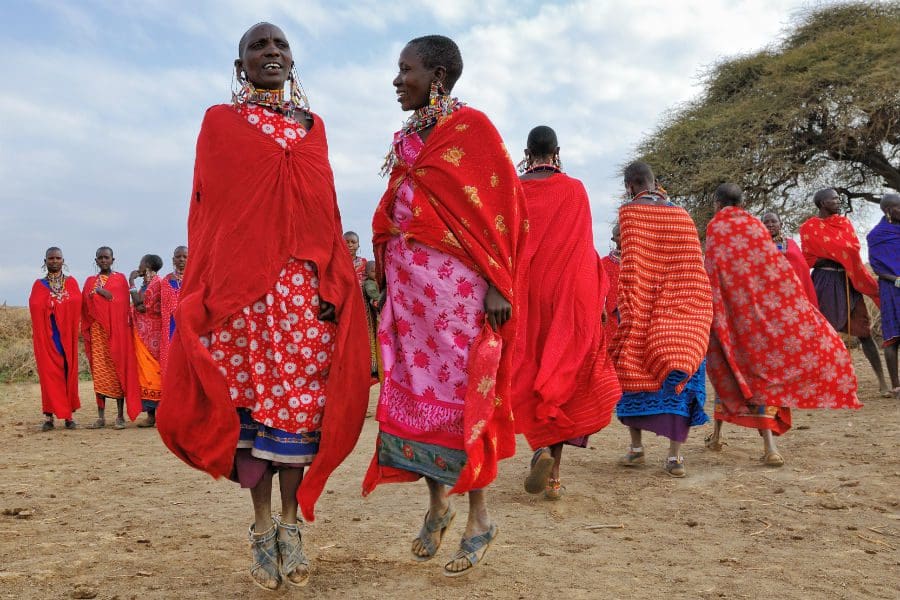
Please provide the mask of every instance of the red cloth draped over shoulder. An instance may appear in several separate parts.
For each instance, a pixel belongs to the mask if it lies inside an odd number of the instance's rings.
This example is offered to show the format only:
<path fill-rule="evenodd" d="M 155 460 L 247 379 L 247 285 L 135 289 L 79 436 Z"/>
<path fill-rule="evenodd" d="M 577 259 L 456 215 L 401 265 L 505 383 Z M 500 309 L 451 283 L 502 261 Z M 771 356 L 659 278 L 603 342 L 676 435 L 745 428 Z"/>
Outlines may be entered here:
<path fill-rule="evenodd" d="M 719 211 L 706 228 L 706 267 L 712 285 L 714 303 L 713 338 L 709 351 L 708 372 L 722 404 L 734 406 L 748 404 L 806 409 L 819 408 L 858 408 L 857 383 L 850 355 L 839 336 L 791 276 L 793 269 L 770 240 L 770 236 L 762 223 L 741 208 L 729 207 Z"/>
<path fill-rule="evenodd" d="M 791 239 L 785 239 L 786 250 L 784 256 L 793 268 L 799 280 L 803 290 L 814 306 L 818 307 L 818 301 L 814 285 L 811 278 L 810 269 L 804 256 L 799 246 Z"/>
<path fill-rule="evenodd" d="M 622 389 L 628 392 L 659 390 L 672 370 L 677 370 L 694 375 L 706 355 L 713 312 L 709 280 L 704 268 L 702 252 L 696 227 L 688 213 L 680 207 L 642 204 L 632 202 L 623 206 L 619 212 L 622 255 L 619 282 L 619 327 L 613 342 L 613 359 Z"/>
<path fill-rule="evenodd" d="M 609 288 L 606 296 L 605 309 L 607 317 L 607 321 L 604 327 L 606 334 L 606 341 L 609 352 L 611 353 L 612 343 L 618 328 L 618 283 L 620 271 L 620 264 L 619 259 L 608 255 L 601 258 L 601 264 L 607 277 Z"/>
<path fill-rule="evenodd" d="M 177 324 L 170 346 L 163 382 L 163 399 L 157 411 L 157 426 L 164 443 L 183 461 L 218 478 L 231 474 L 240 423 L 224 379 L 199 337 L 221 326 L 230 316 L 263 296 L 275 283 L 283 267 L 291 257 L 308 260 L 318 266 L 320 298 L 335 305 L 338 328 L 332 365 L 327 385 L 319 451 L 299 487 L 297 497 L 305 519 L 314 520 L 314 506 L 330 474 L 354 448 L 361 430 L 368 401 L 368 348 L 362 298 L 343 237 L 323 123 L 315 114 L 313 126 L 302 142 L 288 150 L 244 120 L 230 105 L 219 105 L 208 109 L 199 134 L 188 228 L 191 259 L 185 271 L 175 316 Z"/>
<path fill-rule="evenodd" d="M 514 167 L 496 129 L 482 112 L 465 106 L 442 118 L 428 137 L 414 164 L 397 163 L 391 172 L 387 189 L 376 210 L 373 221 L 373 241 L 379 278 L 383 285 L 383 256 L 386 243 L 400 231 L 390 218 L 396 191 L 405 178 L 410 178 L 413 187 L 412 218 L 406 234 L 409 238 L 454 256 L 476 270 L 510 301 L 513 307 L 513 318 L 496 333 L 486 324 L 471 348 L 468 367 L 469 383 L 465 399 L 464 418 L 464 445 L 468 460 L 452 492 L 461 493 L 486 486 L 496 477 L 498 461 L 515 454 L 515 437 L 511 403 L 512 358 L 517 316 L 516 270 L 527 225 L 523 191 Z M 381 482 L 413 481 L 418 477 L 410 472 L 379 466 L 375 455 L 363 483 L 363 493 L 368 494 Z"/>
<path fill-rule="evenodd" d="M 846 217 L 839 215 L 832 215 L 826 218 L 813 217 L 804 222 L 799 229 L 802 251 L 808 265 L 811 269 L 819 259 L 827 259 L 840 263 L 844 268 L 851 283 L 855 289 L 873 299 L 876 304 L 880 306 L 880 301 L 877 282 L 862 261 L 860 253 L 861 246 L 851 221 Z"/>
<path fill-rule="evenodd" d="M 43 412 L 54 414 L 58 419 L 72 420 L 72 412 L 80 408 L 78 385 L 78 345 L 82 307 L 82 295 L 75 277 L 65 277 L 66 298 L 62 301 L 51 301 L 51 292 L 48 286 L 40 280 L 35 280 L 29 299 L 29 307 L 32 324 L 32 334 L 34 353 L 40 383 Z M 50 316 L 53 315 L 65 356 L 59 353 L 54 342 Z M 68 372 L 63 368 L 68 361 Z"/>
<path fill-rule="evenodd" d="M 112 300 L 107 300 L 99 294 L 93 293 L 97 276 L 89 276 L 84 283 L 82 294 L 82 335 L 88 360 L 92 361 L 90 328 L 94 322 L 99 323 L 108 336 L 110 353 L 120 385 L 125 394 L 126 410 L 129 418 L 134 421 L 142 410 L 141 395 L 137 368 L 137 362 L 133 344 L 133 326 L 131 318 L 130 288 L 124 274 L 112 271 L 103 288 L 112 294 Z"/>
<path fill-rule="evenodd" d="M 543 447 L 597 432 L 609 424 L 613 410 L 622 393 L 608 351 L 602 317 L 608 289 L 608 279 L 593 244 L 592 222 L 588 196 L 581 182 L 561 173 L 547 178 L 523 180 L 530 225 L 522 265 L 528 276 L 519 298 L 520 315 L 516 343 L 516 375 L 513 387 L 513 406 L 517 433 L 523 433 L 532 448 Z"/>

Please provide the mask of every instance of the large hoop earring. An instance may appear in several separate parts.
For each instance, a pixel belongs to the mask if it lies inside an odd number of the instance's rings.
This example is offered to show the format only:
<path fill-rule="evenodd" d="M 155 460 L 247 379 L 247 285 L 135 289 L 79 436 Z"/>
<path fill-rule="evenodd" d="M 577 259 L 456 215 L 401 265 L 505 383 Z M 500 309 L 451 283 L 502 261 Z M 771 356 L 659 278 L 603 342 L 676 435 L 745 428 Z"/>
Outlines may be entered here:
<path fill-rule="evenodd" d="M 558 153 L 553 156 L 552 164 L 561 171 L 563 170 L 561 159 Z"/>
<path fill-rule="evenodd" d="M 429 94 L 429 106 L 436 107 L 441 97 L 447 95 L 440 80 L 436 79 L 431 82 Z"/>
<path fill-rule="evenodd" d="M 516 168 L 520 174 L 524 174 L 527 170 L 530 165 L 530 162 L 527 156 L 522 158 L 522 160 L 517 163 Z"/>
<path fill-rule="evenodd" d="M 232 83 L 231 87 L 232 91 L 232 102 L 235 107 L 246 103 L 255 91 L 255 87 L 250 82 L 246 80 L 243 70 L 236 78 L 234 72 L 232 72 Z"/>
<path fill-rule="evenodd" d="M 301 82 L 295 66 L 296 65 L 292 64 L 289 76 L 290 86 L 290 93 L 291 101 L 294 107 L 308 113 L 310 109 L 309 101 Z"/>

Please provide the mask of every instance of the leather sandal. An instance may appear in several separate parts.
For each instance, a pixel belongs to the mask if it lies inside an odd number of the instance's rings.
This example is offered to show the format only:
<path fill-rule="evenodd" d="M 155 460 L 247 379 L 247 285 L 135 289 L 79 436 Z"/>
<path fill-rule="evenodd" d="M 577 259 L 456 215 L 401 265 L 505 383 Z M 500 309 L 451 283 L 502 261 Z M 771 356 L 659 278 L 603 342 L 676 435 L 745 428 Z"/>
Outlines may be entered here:
<path fill-rule="evenodd" d="M 427 554 L 423 555 L 418 554 L 411 548 L 414 559 L 419 562 L 424 562 L 433 558 L 436 554 L 441 545 L 443 538 L 456 516 L 456 511 L 449 506 L 443 516 L 438 519 L 429 521 L 430 511 L 426 514 L 421 530 L 414 541 L 414 543 L 417 539 Z M 439 533 L 436 545 L 432 539 L 432 534 L 437 532 Z"/>
<path fill-rule="evenodd" d="M 450 577 L 457 577 L 471 572 L 476 566 L 482 562 L 491 544 L 498 534 L 498 527 L 493 523 L 489 530 L 485 533 L 468 538 L 462 539 L 458 550 L 451 560 L 445 564 L 443 571 L 444 575 Z M 469 564 L 467 568 L 457 571 L 451 570 L 450 567 L 456 560 L 466 559 Z"/>

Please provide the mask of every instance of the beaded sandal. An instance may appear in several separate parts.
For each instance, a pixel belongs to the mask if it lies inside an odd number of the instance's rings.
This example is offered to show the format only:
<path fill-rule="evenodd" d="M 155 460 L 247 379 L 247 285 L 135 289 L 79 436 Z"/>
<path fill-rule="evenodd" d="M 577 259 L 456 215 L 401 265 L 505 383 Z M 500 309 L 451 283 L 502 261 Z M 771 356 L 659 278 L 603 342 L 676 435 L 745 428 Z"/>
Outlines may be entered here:
<path fill-rule="evenodd" d="M 558 500 L 562 498 L 564 488 L 561 484 L 560 479 L 556 478 L 549 478 L 547 486 L 544 491 L 544 497 L 548 500 Z"/>
<path fill-rule="evenodd" d="M 274 522 L 272 528 L 261 534 L 255 534 L 255 524 L 249 527 L 249 538 L 252 552 L 253 562 L 250 568 L 250 574 L 254 583 L 264 590 L 273 591 L 280 587 L 281 579 L 279 572 L 279 564 L 278 547 L 276 541 L 276 527 Z"/>
<path fill-rule="evenodd" d="M 675 478 L 683 478 L 686 474 L 684 463 L 684 459 L 681 455 L 676 457 L 668 457 L 665 466 L 666 473 Z"/>
<path fill-rule="evenodd" d="M 443 516 L 436 520 L 429 521 L 430 510 L 426 515 L 421 529 L 417 537 L 413 542 L 418 541 L 427 554 L 421 556 L 411 549 L 414 559 L 419 562 L 424 562 L 433 558 L 436 554 L 441 545 L 444 535 L 451 525 L 456 515 L 456 511 L 448 507 Z M 439 532 L 437 544 L 432 541 L 432 533 Z"/>
<path fill-rule="evenodd" d="M 310 575 L 309 562 L 302 549 L 302 537 L 299 523 L 293 524 L 286 524 L 275 518 L 277 529 L 277 545 L 279 556 L 280 573 L 283 579 L 293 586 L 302 587 L 308 583 Z"/>
<path fill-rule="evenodd" d="M 530 471 L 525 480 L 524 485 L 526 492 L 533 494 L 538 494 L 547 487 L 554 460 L 547 448 L 539 448 L 532 457 Z"/>

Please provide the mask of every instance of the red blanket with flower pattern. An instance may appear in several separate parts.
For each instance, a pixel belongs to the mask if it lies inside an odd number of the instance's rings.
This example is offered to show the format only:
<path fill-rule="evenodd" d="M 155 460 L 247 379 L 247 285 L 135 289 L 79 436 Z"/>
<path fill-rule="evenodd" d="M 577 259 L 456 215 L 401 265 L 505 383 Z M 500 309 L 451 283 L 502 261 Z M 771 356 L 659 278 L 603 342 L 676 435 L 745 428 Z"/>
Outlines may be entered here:
<path fill-rule="evenodd" d="M 471 346 L 468 367 L 469 382 L 464 403 L 464 446 L 468 460 L 452 491 L 458 493 L 485 487 L 496 477 L 498 461 L 515 454 L 515 438 L 511 402 L 512 355 L 517 316 L 516 271 L 526 224 L 524 193 L 508 154 L 496 129 L 484 114 L 472 108 L 463 107 L 442 118 L 432 131 L 414 164 L 397 163 L 391 172 L 387 189 L 380 202 L 373 220 L 373 241 L 379 278 L 383 284 L 383 250 L 391 237 L 399 234 L 399 229 L 391 220 L 391 210 L 396 192 L 405 177 L 413 184 L 412 218 L 406 234 L 410 238 L 456 257 L 479 272 L 513 305 L 513 317 L 496 333 L 486 324 Z M 363 493 L 368 494 L 381 482 L 411 481 L 417 478 L 415 473 L 379 466 L 375 455 L 363 483 Z"/>
<path fill-rule="evenodd" d="M 705 264 L 713 292 L 714 317 L 708 363 L 708 373 L 721 402 L 734 407 L 747 404 L 807 409 L 818 408 L 858 408 L 857 383 L 850 355 L 839 336 L 809 299 L 793 274 L 793 268 L 775 246 L 763 224 L 740 207 L 728 207 L 719 211 L 707 227 Z"/>

